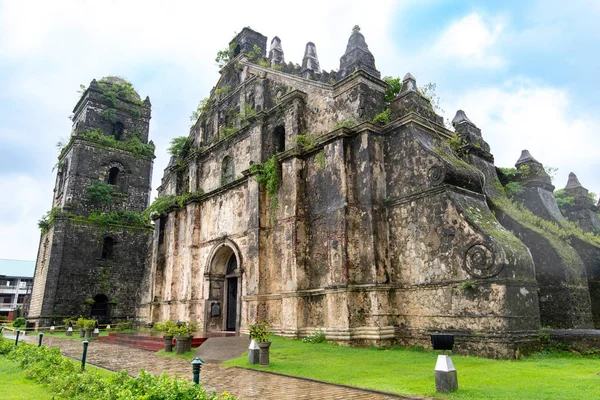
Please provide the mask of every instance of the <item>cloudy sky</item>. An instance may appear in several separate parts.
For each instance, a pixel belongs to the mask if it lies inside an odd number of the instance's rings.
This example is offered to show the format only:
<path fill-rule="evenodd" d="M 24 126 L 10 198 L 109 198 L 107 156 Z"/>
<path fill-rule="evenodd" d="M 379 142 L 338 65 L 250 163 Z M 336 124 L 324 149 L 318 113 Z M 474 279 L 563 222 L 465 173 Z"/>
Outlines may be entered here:
<path fill-rule="evenodd" d="M 290 3 L 283 1 L 90 1 L 51 1 L 0 0 L 0 258 L 35 260 L 39 239 L 37 221 L 51 206 L 57 152 L 55 143 L 68 140 L 71 122 L 68 118 L 78 98 L 79 85 L 107 75 L 119 75 L 131 81 L 143 98 L 148 94 L 153 106 L 150 134 L 157 147 L 153 184 L 157 187 L 167 160 L 166 150 L 170 138 L 187 134 L 190 124 L 189 117 L 200 99 L 206 96 L 219 77 L 214 57 L 246 25 L 270 38 L 280 36 L 286 60 L 300 63 L 306 41 L 315 42 L 322 69 L 337 69 L 353 26 L 359 24 L 382 75 L 401 76 L 410 71 L 420 85 L 435 81 L 446 118 L 452 118 L 457 109 L 464 109 L 471 120 L 481 128 L 499 166 L 512 166 L 525 148 L 542 163 L 559 169 L 554 184 L 562 189 L 570 171 L 577 173 L 584 187 L 600 194 L 600 94 L 598 75 L 600 68 L 600 2 L 593 0 L 549 0 L 480 2 L 428 0 L 400 1 L 308 0 Z"/>

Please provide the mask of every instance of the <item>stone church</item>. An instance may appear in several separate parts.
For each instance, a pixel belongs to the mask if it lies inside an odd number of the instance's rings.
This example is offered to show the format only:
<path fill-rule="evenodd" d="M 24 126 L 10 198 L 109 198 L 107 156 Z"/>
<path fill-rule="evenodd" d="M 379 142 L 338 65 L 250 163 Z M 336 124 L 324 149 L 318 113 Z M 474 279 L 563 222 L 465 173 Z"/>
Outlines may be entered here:
<path fill-rule="evenodd" d="M 391 99 L 360 28 L 354 27 L 337 71 L 321 71 L 315 43 L 307 43 L 302 64 L 286 63 L 281 39 L 274 36 L 267 51 L 267 37 L 246 27 L 229 44 L 217 84 L 201 105 L 182 151 L 173 156 L 164 171 L 156 202 L 147 210 L 155 226 L 150 240 L 147 227 L 131 222 L 103 229 L 77 222 L 92 210 L 81 196 L 95 179 L 113 186 L 111 207 L 138 212 L 147 206 L 152 158 L 88 141 L 84 133 L 95 127 L 102 135 L 125 139 L 135 131 L 140 144 L 146 145 L 151 102 L 117 95 L 115 120 L 109 123 L 100 118 L 107 108 L 102 90 L 94 80 L 76 107 L 73 137 L 58 173 L 55 206 L 72 210 L 56 218 L 42 236 L 30 317 L 42 319 L 71 312 L 65 304 L 99 296 L 89 307 L 92 314 L 111 299 L 103 316 L 131 315 L 141 323 L 167 320 L 197 321 L 204 332 L 248 332 L 248 324 L 268 320 L 276 334 L 298 338 L 322 328 L 328 340 L 350 344 L 428 344 L 430 333 L 455 333 L 458 350 L 509 358 L 536 345 L 540 325 L 558 328 L 600 328 L 600 248 L 598 210 L 575 176 L 564 190 L 573 199 L 568 210 L 561 210 L 554 197 L 551 179 L 537 160 L 524 150 L 512 176 L 497 168 L 480 129 L 460 110 L 452 121 L 454 131 L 448 129 L 410 73 L 404 76 L 400 92 Z M 118 184 L 110 183 L 113 167 L 119 170 Z M 97 277 L 99 268 L 104 268 L 104 288 Z M 109 236 L 112 259 L 104 257 Z M 507 197 L 506 192 L 517 185 L 521 189 Z"/>

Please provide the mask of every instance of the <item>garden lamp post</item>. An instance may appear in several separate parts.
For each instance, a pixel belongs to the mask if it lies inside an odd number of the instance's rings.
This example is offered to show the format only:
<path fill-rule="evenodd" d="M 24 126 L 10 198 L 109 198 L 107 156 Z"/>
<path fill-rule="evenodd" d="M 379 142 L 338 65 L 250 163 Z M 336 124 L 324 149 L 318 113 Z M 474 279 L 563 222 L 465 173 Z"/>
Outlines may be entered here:
<path fill-rule="evenodd" d="M 203 362 L 200 358 L 196 357 L 191 361 L 193 372 L 193 381 L 195 384 L 199 384 L 200 380 L 201 365 L 202 367 L 203 363 Z"/>
<path fill-rule="evenodd" d="M 84 340 L 83 343 L 83 351 L 82 358 L 81 362 L 82 362 L 81 366 L 82 372 L 85 368 L 85 365 L 86 361 L 87 351 L 89 343 L 89 341 L 88 340 Z"/>

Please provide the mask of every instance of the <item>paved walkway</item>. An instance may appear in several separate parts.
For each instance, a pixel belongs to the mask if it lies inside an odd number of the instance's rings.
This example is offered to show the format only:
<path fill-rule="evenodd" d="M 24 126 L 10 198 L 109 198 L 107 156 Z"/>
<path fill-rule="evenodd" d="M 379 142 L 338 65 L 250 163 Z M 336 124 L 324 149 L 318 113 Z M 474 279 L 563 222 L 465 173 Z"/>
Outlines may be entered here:
<path fill-rule="evenodd" d="M 239 368 L 226 367 L 216 364 L 207 363 L 202 367 L 201 380 L 207 390 L 219 393 L 226 391 L 240 399 L 262 399 L 266 400 L 303 399 L 363 399 L 376 400 L 406 398 L 399 396 L 391 395 L 285 376 Z M 87 362 L 99 366 L 115 371 L 126 369 L 135 377 L 141 368 L 153 374 L 159 374 L 165 371 L 173 375 L 177 374 L 191 380 L 191 366 L 187 360 L 160 356 L 148 351 L 93 341 L 88 346 Z M 82 351 L 82 343 L 74 340 L 54 338 L 44 335 L 44 346 L 59 347 L 62 354 L 80 360 Z M 37 344 L 37 336 L 26 336 L 26 341 Z"/>

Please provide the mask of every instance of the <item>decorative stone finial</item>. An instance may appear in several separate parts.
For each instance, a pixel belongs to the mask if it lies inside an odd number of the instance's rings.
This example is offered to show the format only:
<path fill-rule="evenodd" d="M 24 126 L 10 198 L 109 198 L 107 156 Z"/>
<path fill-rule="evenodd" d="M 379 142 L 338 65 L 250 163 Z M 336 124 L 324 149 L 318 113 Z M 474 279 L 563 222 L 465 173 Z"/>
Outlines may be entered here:
<path fill-rule="evenodd" d="M 302 63 L 302 72 L 303 76 L 306 72 L 310 71 L 314 73 L 320 73 L 320 66 L 316 50 L 315 44 L 309 41 L 306 45 L 305 52 Z"/>
<path fill-rule="evenodd" d="M 470 121 L 466 114 L 463 110 L 458 110 L 455 116 L 451 122 L 453 126 L 464 122 L 474 125 L 472 121 Z"/>
<path fill-rule="evenodd" d="M 574 189 L 583 188 L 576 175 L 572 172 L 569 173 L 567 185 L 566 184 L 565 189 Z"/>
<path fill-rule="evenodd" d="M 539 162 L 531 155 L 529 151 L 525 149 L 524 151 L 523 149 L 520 157 L 517 161 L 515 165 L 518 168 L 520 165 L 528 163 L 534 162 L 539 164 Z"/>
<path fill-rule="evenodd" d="M 281 44 L 281 41 L 279 37 L 275 36 L 271 42 L 271 47 L 269 53 L 269 60 L 272 65 L 278 65 L 285 64 L 284 55 Z"/>
<path fill-rule="evenodd" d="M 407 92 L 413 91 L 417 91 L 416 79 L 415 78 L 411 73 L 408 73 L 404 76 L 402 84 L 403 82 L 402 88 L 400 94 L 403 94 Z"/>
<path fill-rule="evenodd" d="M 360 32 L 360 28 L 357 24 L 353 29 L 344 54 L 340 59 L 340 66 L 337 79 L 340 80 L 351 74 L 355 71 L 360 69 L 380 79 L 381 73 L 375 68 L 375 60 L 367 45 L 364 37 Z"/>
<path fill-rule="evenodd" d="M 516 169 L 524 173 L 520 177 L 521 183 L 528 187 L 540 187 L 549 191 L 554 192 L 554 187 L 552 184 L 552 179 L 545 170 L 543 165 L 532 156 L 528 150 L 522 150 L 521 156 L 520 156 L 515 165 Z"/>
<path fill-rule="evenodd" d="M 149 97 L 150 96 L 147 96 L 144 101 L 144 103 L 150 106 L 151 104 Z"/>

